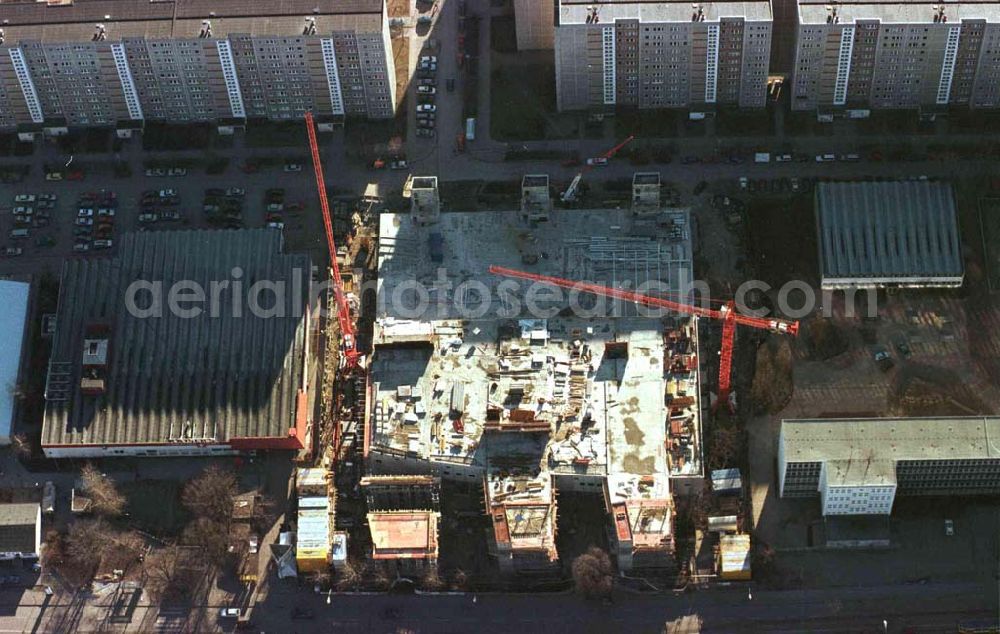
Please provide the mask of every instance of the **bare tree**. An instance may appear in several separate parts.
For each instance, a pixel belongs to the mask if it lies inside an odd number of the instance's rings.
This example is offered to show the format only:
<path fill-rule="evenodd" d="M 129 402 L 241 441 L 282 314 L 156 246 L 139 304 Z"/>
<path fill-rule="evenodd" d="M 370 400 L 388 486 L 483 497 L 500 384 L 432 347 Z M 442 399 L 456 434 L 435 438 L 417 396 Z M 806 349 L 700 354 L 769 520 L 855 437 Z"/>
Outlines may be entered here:
<path fill-rule="evenodd" d="M 440 576 L 436 566 L 430 566 L 423 576 L 420 581 L 421 588 L 426 591 L 435 592 L 442 590 L 446 585 L 445 581 Z"/>
<path fill-rule="evenodd" d="M 32 455 L 33 449 L 31 442 L 25 434 L 17 434 L 11 437 L 11 447 L 13 454 L 19 458 L 28 458 Z"/>
<path fill-rule="evenodd" d="M 226 563 L 228 543 L 228 531 L 225 525 L 206 517 L 197 517 L 188 524 L 183 531 L 182 542 L 190 546 L 194 546 L 202 550 L 209 561 L 217 566 Z"/>
<path fill-rule="evenodd" d="M 468 589 L 470 585 L 470 579 L 468 574 L 463 569 L 456 569 L 452 575 L 452 588 L 458 591 L 464 591 Z"/>
<path fill-rule="evenodd" d="M 188 482 L 182 493 L 182 503 L 197 517 L 203 517 L 227 524 L 233 513 L 233 500 L 238 490 L 238 484 L 235 474 L 213 465 L 207 468 L 196 478 Z"/>
<path fill-rule="evenodd" d="M 76 565 L 83 569 L 88 569 L 93 572 L 112 543 L 114 532 L 109 523 L 104 518 L 76 520 L 70 527 L 68 534 L 65 539 L 65 555 Z"/>
<path fill-rule="evenodd" d="M 155 550 L 145 559 L 143 567 L 146 576 L 144 590 L 150 593 L 157 600 L 169 597 L 175 592 L 177 563 L 177 552 L 174 546 Z"/>
<path fill-rule="evenodd" d="M 101 515 L 110 516 L 120 516 L 127 505 L 127 499 L 118 491 L 117 486 L 111 478 L 102 473 L 92 463 L 87 463 L 81 471 L 82 488 L 90 499 L 92 510 Z"/>
<path fill-rule="evenodd" d="M 577 591 L 587 598 L 605 598 L 610 596 L 613 588 L 613 571 L 609 556 L 604 550 L 592 546 L 586 552 L 575 559 L 572 564 L 572 573 Z"/>
<path fill-rule="evenodd" d="M 374 561 L 369 563 L 365 575 L 372 585 L 379 589 L 383 590 L 387 589 L 391 586 L 393 579 L 384 566 L 380 562 Z"/>
<path fill-rule="evenodd" d="M 337 590 L 342 591 L 346 591 L 356 588 L 362 582 L 362 571 L 365 565 L 355 559 L 347 559 L 343 567 L 338 571 L 336 585 Z"/>

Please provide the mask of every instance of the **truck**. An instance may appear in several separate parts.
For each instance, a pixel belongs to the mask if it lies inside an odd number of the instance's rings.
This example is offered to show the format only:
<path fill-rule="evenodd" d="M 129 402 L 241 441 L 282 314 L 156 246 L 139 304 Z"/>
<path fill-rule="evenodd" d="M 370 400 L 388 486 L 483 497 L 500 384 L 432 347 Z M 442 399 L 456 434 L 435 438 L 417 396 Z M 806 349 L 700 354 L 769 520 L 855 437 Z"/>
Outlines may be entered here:
<path fill-rule="evenodd" d="M 466 128 L 465 139 L 467 142 L 471 142 L 475 140 L 476 120 L 474 117 L 466 118 Z"/>
<path fill-rule="evenodd" d="M 770 162 L 771 158 L 770 153 L 762 152 L 757 152 L 754 156 L 754 162 L 762 164 Z"/>

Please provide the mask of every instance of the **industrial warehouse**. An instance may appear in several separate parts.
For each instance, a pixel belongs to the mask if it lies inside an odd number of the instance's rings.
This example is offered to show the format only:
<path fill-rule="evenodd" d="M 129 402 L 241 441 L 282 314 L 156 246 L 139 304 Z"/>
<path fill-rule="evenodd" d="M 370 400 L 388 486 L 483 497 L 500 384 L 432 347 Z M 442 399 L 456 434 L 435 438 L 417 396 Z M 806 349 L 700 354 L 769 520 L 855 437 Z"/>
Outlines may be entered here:
<path fill-rule="evenodd" d="M 217 455 L 252 449 L 299 449 L 305 446 L 310 429 L 313 363 L 310 353 L 309 260 L 305 255 L 282 254 L 282 234 L 266 229 L 218 231 L 180 231 L 126 234 L 117 258 L 68 260 L 63 272 L 52 355 L 48 371 L 42 445 L 46 457 Z M 280 315 L 263 316 L 231 298 L 235 290 L 220 296 L 226 298 L 194 316 L 163 307 L 162 314 L 147 316 L 128 307 L 128 287 L 138 279 L 169 289 L 176 283 L 195 283 L 203 290 L 235 277 L 244 281 L 249 289 L 256 279 L 285 284 L 287 289 L 282 305 L 270 307 L 270 297 L 261 301 Z"/>
<path fill-rule="evenodd" d="M 481 487 L 492 524 L 489 547 L 502 574 L 540 574 L 557 568 L 558 491 L 588 492 L 605 505 L 620 570 L 673 566 L 674 506 L 670 483 L 703 478 L 697 318 L 665 313 L 649 317 L 630 301 L 603 305 L 592 293 L 550 298 L 532 305 L 533 288 L 516 288 L 497 274 L 497 266 L 521 267 L 536 273 L 552 272 L 617 288 L 651 288 L 685 297 L 692 276 L 690 216 L 687 210 L 660 206 L 658 179 L 635 178 L 634 206 L 627 210 L 552 211 L 547 176 L 524 177 L 520 210 L 484 213 L 441 213 L 435 178 L 414 179 L 411 213 L 381 215 L 379 243 L 379 303 L 370 368 L 370 406 L 363 449 L 370 474 L 432 474 L 451 484 Z M 425 305 L 412 280 L 432 287 L 439 276 L 455 288 L 432 288 L 438 295 Z M 395 533 L 378 528 L 377 548 L 393 547 L 383 541 Z"/>
<path fill-rule="evenodd" d="M 818 183 L 815 195 L 823 289 L 872 287 L 960 287 L 965 276 L 954 196 L 950 183 L 911 181 Z"/>

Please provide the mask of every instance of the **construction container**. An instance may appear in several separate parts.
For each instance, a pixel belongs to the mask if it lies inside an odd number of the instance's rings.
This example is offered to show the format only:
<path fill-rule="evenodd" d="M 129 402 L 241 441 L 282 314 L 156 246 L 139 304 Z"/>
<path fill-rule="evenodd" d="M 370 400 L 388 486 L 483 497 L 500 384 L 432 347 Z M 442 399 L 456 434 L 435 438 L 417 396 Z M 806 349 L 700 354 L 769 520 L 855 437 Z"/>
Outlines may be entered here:
<path fill-rule="evenodd" d="M 718 572 L 719 578 L 723 580 L 751 580 L 750 536 L 745 534 L 721 535 L 719 545 Z"/>

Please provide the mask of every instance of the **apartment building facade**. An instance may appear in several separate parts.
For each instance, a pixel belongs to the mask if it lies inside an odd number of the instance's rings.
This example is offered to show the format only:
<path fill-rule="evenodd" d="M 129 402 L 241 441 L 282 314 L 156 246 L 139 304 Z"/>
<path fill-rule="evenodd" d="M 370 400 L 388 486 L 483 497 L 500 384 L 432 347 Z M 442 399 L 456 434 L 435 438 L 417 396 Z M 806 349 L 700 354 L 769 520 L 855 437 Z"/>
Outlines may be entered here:
<path fill-rule="evenodd" d="M 294 119 L 311 109 L 320 121 L 349 117 L 392 118 L 395 108 L 395 77 L 384 0 L 352 0 L 345 2 L 290 0 L 266 7 L 244 0 L 165 0 L 145 3 L 137 0 L 63 0 L 59 2 L 5 2 L 0 37 L 0 129 L 59 132 L 69 127 L 103 126 L 138 127 L 146 120 L 186 123 L 215 121 L 239 124 L 249 118 Z"/>
<path fill-rule="evenodd" d="M 1000 437 L 1000 417 L 952 417 L 948 418 L 918 418 L 791 420 L 782 421 L 778 450 L 779 495 L 786 498 L 820 497 L 823 515 L 889 515 L 897 495 L 994 495 L 1000 492 L 1000 456 L 995 449 L 996 438 Z"/>
<path fill-rule="evenodd" d="M 594 5 L 576 0 L 562 1 L 557 8 L 554 39 L 558 107 L 559 111 L 611 109 L 620 106 L 648 109 L 667 108 L 709 109 L 717 105 L 759 108 L 765 106 L 772 31 L 771 5 L 769 1 L 723 2 L 702 5 L 683 2 L 616 2 Z"/>
<path fill-rule="evenodd" d="M 987 108 L 1000 107 L 1000 6 L 994 3 L 964 3 L 946 4 L 923 1 L 882 4 L 871 2 L 829 4 L 818 0 L 799 0 L 795 58 L 792 85 L 792 110 L 815 110 L 821 113 L 855 109 L 922 109 L 932 112 L 952 107 Z"/>

